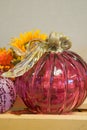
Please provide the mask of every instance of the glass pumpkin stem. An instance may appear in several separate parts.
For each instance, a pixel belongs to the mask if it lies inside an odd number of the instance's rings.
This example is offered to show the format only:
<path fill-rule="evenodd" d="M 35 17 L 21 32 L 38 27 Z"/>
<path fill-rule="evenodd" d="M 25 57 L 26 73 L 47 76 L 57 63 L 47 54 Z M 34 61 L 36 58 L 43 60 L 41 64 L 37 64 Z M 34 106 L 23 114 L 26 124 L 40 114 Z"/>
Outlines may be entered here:
<path fill-rule="evenodd" d="M 51 33 L 50 33 L 48 41 L 48 48 L 53 51 L 57 51 L 58 53 L 58 51 L 62 52 L 64 50 L 69 50 L 67 49 L 71 48 L 72 43 L 71 42 L 68 37 L 67 37 L 64 35 L 60 33 L 53 32 Z"/>

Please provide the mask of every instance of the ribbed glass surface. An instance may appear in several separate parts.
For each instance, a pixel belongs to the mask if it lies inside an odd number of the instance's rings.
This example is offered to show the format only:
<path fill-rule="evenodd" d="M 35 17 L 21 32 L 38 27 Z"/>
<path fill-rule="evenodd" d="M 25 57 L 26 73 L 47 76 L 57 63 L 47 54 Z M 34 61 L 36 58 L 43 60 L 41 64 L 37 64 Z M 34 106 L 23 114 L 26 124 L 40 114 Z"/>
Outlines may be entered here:
<path fill-rule="evenodd" d="M 37 64 L 32 67 L 32 69 L 31 69 L 22 76 L 16 78 L 16 82 L 15 82 L 17 90 L 20 96 L 23 100 L 26 105 L 28 106 L 29 110 L 30 111 L 34 113 L 49 113 L 53 114 L 53 113 L 57 114 L 64 113 L 71 111 L 81 105 L 86 97 L 87 93 L 87 65 L 82 59 L 82 58 L 73 52 L 69 51 L 65 51 L 61 53 L 45 53 L 40 59 L 37 63 Z"/>

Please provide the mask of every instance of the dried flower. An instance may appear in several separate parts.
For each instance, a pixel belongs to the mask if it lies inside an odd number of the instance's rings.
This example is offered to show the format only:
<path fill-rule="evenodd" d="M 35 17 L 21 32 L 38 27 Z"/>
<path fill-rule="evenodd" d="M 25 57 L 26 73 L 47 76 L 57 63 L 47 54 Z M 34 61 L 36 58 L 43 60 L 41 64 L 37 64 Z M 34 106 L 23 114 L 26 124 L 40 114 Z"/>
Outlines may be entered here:
<path fill-rule="evenodd" d="M 4 71 L 9 69 L 13 67 L 13 64 L 10 62 L 13 60 L 13 56 L 12 51 L 11 49 L 6 50 L 5 48 L 0 48 L 0 69 Z"/>

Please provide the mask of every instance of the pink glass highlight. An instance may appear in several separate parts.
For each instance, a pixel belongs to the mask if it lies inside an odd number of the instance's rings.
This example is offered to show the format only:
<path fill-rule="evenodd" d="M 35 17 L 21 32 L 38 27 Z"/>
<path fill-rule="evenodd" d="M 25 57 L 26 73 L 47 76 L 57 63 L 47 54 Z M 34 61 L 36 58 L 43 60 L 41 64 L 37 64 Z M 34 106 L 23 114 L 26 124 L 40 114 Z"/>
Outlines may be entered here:
<path fill-rule="evenodd" d="M 59 114 L 69 112 L 75 109 L 82 104 L 85 99 L 87 95 L 87 65 L 81 57 L 75 53 L 70 51 L 64 51 L 61 53 L 45 53 L 35 65 L 28 71 L 22 76 L 16 78 L 16 82 L 15 83 L 17 90 L 18 93 L 23 100 L 24 102 L 27 106 L 30 112 L 31 111 L 33 113 L 40 113 L 55 114 Z"/>

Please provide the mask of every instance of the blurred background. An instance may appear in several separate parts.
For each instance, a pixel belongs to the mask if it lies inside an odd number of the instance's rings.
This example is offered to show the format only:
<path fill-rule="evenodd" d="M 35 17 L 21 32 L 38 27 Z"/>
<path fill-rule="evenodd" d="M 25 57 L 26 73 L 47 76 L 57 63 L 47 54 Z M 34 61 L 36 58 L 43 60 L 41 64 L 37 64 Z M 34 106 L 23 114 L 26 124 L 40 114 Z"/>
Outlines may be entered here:
<path fill-rule="evenodd" d="M 71 39 L 73 44 L 71 49 L 79 54 L 87 61 L 87 0 L 0 0 L 0 47 L 8 46 L 8 42 L 9 43 L 11 38 L 14 37 L 19 37 L 20 32 L 24 33 L 25 32 L 33 30 L 40 29 L 42 33 L 46 33 L 48 34 L 53 31 L 59 32 L 63 32 L 65 35 L 70 36 Z"/>

